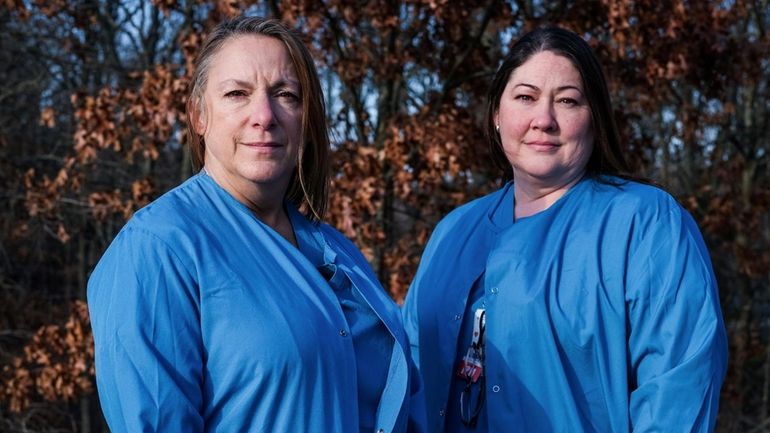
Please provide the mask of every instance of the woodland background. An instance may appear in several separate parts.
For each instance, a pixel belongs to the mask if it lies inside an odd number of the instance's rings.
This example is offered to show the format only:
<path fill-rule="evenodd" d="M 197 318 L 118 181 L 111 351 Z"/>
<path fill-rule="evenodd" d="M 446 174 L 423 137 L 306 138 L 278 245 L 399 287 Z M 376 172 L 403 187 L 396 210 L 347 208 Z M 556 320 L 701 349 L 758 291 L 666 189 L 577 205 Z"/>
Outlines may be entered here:
<path fill-rule="evenodd" d="M 539 24 L 559 24 L 584 35 L 603 63 L 609 80 L 624 143 L 638 173 L 653 178 L 674 194 L 694 214 L 710 247 L 730 339 L 729 372 L 722 393 L 718 432 L 770 432 L 770 174 L 767 167 L 770 144 L 770 12 L 767 0 L 618 0 L 554 1 L 432 0 L 214 1 L 192 0 L 0 0 L 0 373 L 0 432 L 106 432 L 94 390 L 92 340 L 84 301 L 87 276 L 105 248 L 133 212 L 192 174 L 184 129 L 184 100 L 192 59 L 207 30 L 220 19 L 242 12 L 279 17 L 303 34 L 316 57 L 326 90 L 334 152 L 334 175 L 329 220 L 361 246 L 393 298 L 402 301 L 428 235 L 439 218 L 458 205 L 499 187 L 502 180 L 490 161 L 482 130 L 485 92 L 499 62 L 517 36 Z"/>

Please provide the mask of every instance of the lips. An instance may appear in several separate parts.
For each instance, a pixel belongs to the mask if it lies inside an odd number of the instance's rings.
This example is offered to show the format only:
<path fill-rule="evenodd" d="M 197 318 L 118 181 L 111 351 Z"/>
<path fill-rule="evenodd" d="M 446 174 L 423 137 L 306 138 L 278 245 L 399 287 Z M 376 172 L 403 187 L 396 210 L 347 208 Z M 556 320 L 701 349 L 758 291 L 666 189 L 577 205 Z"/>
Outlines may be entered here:
<path fill-rule="evenodd" d="M 561 146 L 557 143 L 545 141 L 534 141 L 532 142 L 525 142 L 525 146 L 526 145 L 536 150 L 546 151 L 556 149 Z"/>
<path fill-rule="evenodd" d="M 279 143 L 275 142 L 242 142 L 241 144 L 249 147 L 260 148 L 274 148 L 283 147 L 283 145 Z"/>

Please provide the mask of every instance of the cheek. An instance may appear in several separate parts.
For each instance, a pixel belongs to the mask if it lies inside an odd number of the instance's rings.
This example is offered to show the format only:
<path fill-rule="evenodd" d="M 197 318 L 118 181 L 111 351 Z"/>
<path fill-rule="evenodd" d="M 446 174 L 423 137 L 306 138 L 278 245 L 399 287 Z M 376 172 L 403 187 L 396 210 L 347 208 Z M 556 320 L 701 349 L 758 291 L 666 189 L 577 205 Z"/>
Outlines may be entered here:
<path fill-rule="evenodd" d="M 593 133 L 591 125 L 587 121 L 588 125 L 580 127 L 580 135 L 583 142 L 589 145 L 593 142 Z"/>
<path fill-rule="evenodd" d="M 563 125 L 562 131 L 566 134 L 569 140 L 575 142 L 581 146 L 589 146 L 593 141 L 593 135 L 590 121 L 582 116 L 580 117 L 566 119 Z"/>
<path fill-rule="evenodd" d="M 588 162 L 593 151 L 594 142 L 593 141 L 593 135 L 589 132 L 582 135 L 580 139 L 577 142 L 577 147 L 575 150 L 575 161 L 577 164 L 585 166 Z"/>
<path fill-rule="evenodd" d="M 301 136 L 301 131 L 302 127 L 301 120 L 301 114 L 290 113 L 286 113 L 283 117 L 281 122 L 284 127 L 287 137 L 291 142 L 295 144 L 295 147 L 299 145 L 299 143 Z"/>
<path fill-rule="evenodd" d="M 501 137 L 518 137 L 523 135 L 529 128 L 529 117 L 525 111 L 515 109 L 508 104 L 505 104 L 501 106 L 497 119 L 500 126 Z"/>
<path fill-rule="evenodd" d="M 585 141 L 581 147 L 580 152 L 580 159 L 582 164 L 586 164 L 590 158 L 591 155 L 593 150 L 593 141 Z"/>

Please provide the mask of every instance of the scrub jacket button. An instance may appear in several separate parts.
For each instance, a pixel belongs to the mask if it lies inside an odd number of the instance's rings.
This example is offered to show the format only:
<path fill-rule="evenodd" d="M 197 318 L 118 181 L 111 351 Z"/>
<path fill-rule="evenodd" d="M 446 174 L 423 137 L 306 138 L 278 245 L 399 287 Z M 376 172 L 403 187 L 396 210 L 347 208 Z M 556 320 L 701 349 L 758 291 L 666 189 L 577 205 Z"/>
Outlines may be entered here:
<path fill-rule="evenodd" d="M 385 433 L 385 430 L 383 429 L 379 429 L 378 428 L 377 433 Z"/>
<path fill-rule="evenodd" d="M 347 336 L 347 332 L 343 329 L 342 328 L 339 332 L 339 335 L 343 337 Z"/>
<path fill-rule="evenodd" d="M 491 293 L 493 294 L 497 294 L 499 291 L 498 287 L 492 287 L 490 290 Z"/>
<path fill-rule="evenodd" d="M 445 413 L 445 410 L 444 409 L 440 409 L 439 411 L 439 415 L 442 417 L 444 417 Z"/>
<path fill-rule="evenodd" d="M 453 318 L 455 322 L 456 321 L 459 321 L 461 319 L 461 315 L 459 314 L 455 314 Z"/>
<path fill-rule="evenodd" d="M 495 393 L 499 392 L 500 391 L 500 387 L 499 385 L 495 385 L 492 387 L 492 391 Z"/>

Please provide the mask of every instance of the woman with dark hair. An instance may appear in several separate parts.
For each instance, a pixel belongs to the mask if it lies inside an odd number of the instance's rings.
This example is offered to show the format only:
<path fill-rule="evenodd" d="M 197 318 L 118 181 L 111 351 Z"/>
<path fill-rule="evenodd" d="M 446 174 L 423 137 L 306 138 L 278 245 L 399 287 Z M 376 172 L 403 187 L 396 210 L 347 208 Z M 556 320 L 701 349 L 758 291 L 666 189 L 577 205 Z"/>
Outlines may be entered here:
<path fill-rule="evenodd" d="M 398 308 L 385 293 L 361 253 L 337 231 L 321 222 L 327 199 L 329 146 L 322 93 L 313 61 L 301 40 L 278 21 L 242 16 L 218 25 L 208 37 L 198 58 L 187 105 L 193 160 L 200 172 L 136 213 L 112 242 L 89 279 L 88 296 L 95 343 L 97 385 L 103 410 L 112 432 L 393 432 L 418 431 L 421 398 Z"/>
<path fill-rule="evenodd" d="M 720 388 L 726 369 L 726 336 L 709 255 L 694 220 L 667 192 L 633 178 L 626 166 L 603 73 L 590 47 L 577 34 L 558 28 L 541 28 L 526 35 L 513 46 L 494 78 L 488 98 L 487 129 L 495 161 L 514 179 L 496 192 L 462 206 L 445 217 L 432 234 L 407 297 L 404 312 L 413 355 L 424 377 L 429 432 L 627 432 L 631 431 L 706 432 L 714 430 Z"/>

